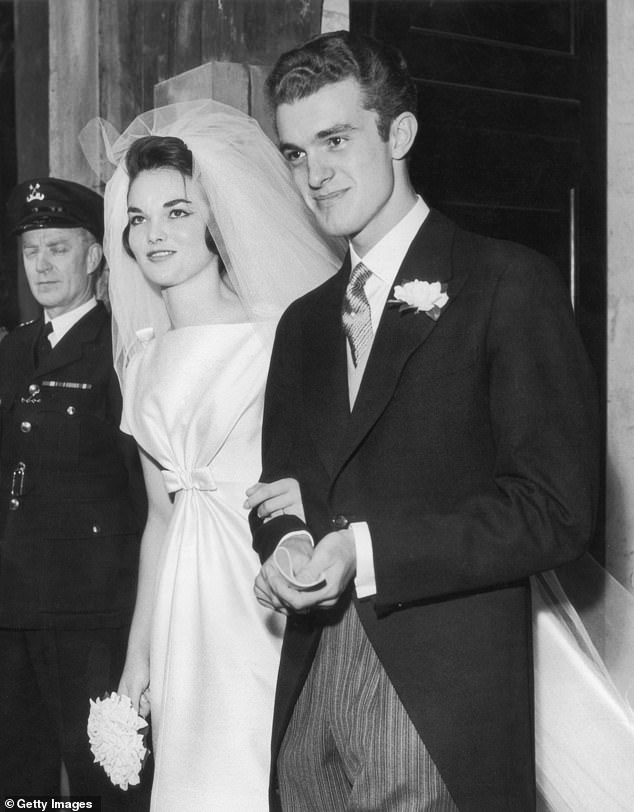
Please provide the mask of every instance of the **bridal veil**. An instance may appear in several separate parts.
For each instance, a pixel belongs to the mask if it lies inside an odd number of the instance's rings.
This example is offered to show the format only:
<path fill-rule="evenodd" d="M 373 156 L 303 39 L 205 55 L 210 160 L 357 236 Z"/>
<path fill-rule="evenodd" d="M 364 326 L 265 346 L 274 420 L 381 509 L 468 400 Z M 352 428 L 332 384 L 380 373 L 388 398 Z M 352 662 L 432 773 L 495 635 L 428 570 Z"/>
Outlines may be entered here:
<path fill-rule="evenodd" d="M 262 325 L 262 338 L 271 343 L 274 323 L 291 302 L 326 279 L 338 269 L 345 249 L 343 241 L 329 239 L 318 232 L 313 216 L 297 192 L 282 156 L 254 119 L 222 103 L 204 99 L 165 106 L 141 114 L 119 135 L 109 123 L 99 119 L 91 121 L 79 136 L 88 160 L 100 178 L 109 178 L 105 192 L 105 223 L 104 250 L 109 266 L 115 367 L 120 377 L 138 345 L 137 331 L 151 327 L 157 337 L 169 328 L 169 320 L 160 290 L 146 280 L 135 262 L 123 249 L 122 235 L 127 223 L 127 198 L 129 182 L 124 158 L 133 141 L 148 134 L 182 138 L 194 156 L 194 179 L 200 183 L 210 203 L 212 221 L 208 224 L 231 283 L 252 321 Z M 101 148 L 95 156 L 97 143 Z"/>

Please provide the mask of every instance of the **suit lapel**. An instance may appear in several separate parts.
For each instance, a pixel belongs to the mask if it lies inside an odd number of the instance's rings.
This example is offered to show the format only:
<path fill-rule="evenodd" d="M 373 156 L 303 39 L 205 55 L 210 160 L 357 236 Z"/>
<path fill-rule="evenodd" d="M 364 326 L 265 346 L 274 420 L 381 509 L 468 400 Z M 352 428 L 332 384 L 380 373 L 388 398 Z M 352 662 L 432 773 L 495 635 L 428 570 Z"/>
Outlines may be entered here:
<path fill-rule="evenodd" d="M 400 312 L 398 306 L 386 305 L 376 335 L 357 397 L 334 463 L 335 470 L 340 470 L 388 405 L 400 378 L 402 370 L 412 353 L 424 343 L 442 320 L 466 278 L 466 268 L 454 270 L 452 259 L 453 244 L 456 228 L 454 224 L 438 212 L 432 210 L 411 244 L 395 280 L 395 285 L 416 279 L 430 282 L 439 281 L 447 285 L 449 300 L 437 322 L 425 314 L 412 311 Z"/>
<path fill-rule="evenodd" d="M 332 473 L 334 461 L 347 423 L 350 416 L 348 393 L 345 341 L 341 324 L 341 304 L 350 270 L 350 260 L 348 255 L 339 273 L 319 290 L 317 299 L 302 325 L 303 337 L 304 378 L 303 383 L 305 411 L 308 425 L 323 463 L 328 471 Z"/>
<path fill-rule="evenodd" d="M 62 338 L 36 371 L 38 376 L 41 377 L 80 359 L 83 353 L 85 343 L 94 341 L 107 316 L 106 311 L 102 303 L 98 302 L 97 306 L 84 315 Z"/>

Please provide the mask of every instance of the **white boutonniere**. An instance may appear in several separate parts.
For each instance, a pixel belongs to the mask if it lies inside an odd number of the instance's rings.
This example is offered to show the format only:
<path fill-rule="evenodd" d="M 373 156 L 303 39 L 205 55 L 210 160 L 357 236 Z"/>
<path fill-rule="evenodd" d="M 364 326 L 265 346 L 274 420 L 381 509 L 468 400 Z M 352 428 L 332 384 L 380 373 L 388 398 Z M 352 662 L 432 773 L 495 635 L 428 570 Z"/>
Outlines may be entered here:
<path fill-rule="evenodd" d="M 126 791 L 129 785 L 138 785 L 140 772 L 148 752 L 145 742 L 148 725 L 147 721 L 136 713 L 129 698 L 113 692 L 108 696 L 94 701 L 90 699 L 90 711 L 87 728 L 91 748 L 95 762 L 100 763 L 113 784 Z"/>
<path fill-rule="evenodd" d="M 439 282 L 428 282 L 415 279 L 394 287 L 394 298 L 388 300 L 388 305 L 399 305 L 399 312 L 405 312 L 409 311 L 422 312 L 433 320 L 437 320 L 449 299 L 446 290 L 446 285 Z"/>

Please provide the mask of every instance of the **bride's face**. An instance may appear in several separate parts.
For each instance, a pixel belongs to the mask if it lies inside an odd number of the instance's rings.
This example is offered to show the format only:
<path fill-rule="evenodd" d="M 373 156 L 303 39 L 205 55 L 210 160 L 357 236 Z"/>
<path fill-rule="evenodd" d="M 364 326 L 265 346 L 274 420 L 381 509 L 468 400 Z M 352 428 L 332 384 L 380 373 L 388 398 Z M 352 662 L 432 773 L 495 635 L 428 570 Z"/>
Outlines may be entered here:
<path fill-rule="evenodd" d="M 205 232 L 209 217 L 209 207 L 198 184 L 175 169 L 165 167 L 141 171 L 129 187 L 128 199 L 129 245 L 142 271 L 148 279 L 163 288 L 179 285 L 202 272 L 216 268 L 216 258 L 209 250 L 205 241 Z"/>

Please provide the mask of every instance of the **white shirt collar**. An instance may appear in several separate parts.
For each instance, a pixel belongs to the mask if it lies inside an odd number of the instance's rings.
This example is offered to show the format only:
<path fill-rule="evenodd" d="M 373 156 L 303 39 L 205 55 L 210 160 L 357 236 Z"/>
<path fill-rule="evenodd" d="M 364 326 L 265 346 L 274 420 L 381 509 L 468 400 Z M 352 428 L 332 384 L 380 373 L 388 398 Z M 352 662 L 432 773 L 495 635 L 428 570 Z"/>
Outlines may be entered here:
<path fill-rule="evenodd" d="M 45 323 L 52 322 L 53 332 L 49 335 L 49 339 L 51 346 L 55 346 L 61 339 L 82 317 L 96 306 L 97 302 L 96 297 L 93 296 L 86 302 L 74 309 L 52 319 L 45 310 L 44 313 L 44 319 Z"/>
<path fill-rule="evenodd" d="M 418 195 L 415 203 L 405 216 L 361 258 L 350 243 L 350 250 L 351 268 L 361 261 L 386 284 L 391 286 L 410 246 L 413 239 L 428 215 L 430 210 L 421 197 Z"/>

